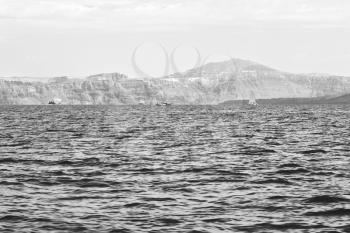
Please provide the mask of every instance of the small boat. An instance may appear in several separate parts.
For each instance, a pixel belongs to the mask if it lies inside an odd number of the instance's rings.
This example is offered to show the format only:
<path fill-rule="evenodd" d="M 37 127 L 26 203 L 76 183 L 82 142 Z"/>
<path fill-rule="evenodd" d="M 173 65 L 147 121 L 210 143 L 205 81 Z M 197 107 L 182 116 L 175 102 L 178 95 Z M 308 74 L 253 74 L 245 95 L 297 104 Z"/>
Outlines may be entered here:
<path fill-rule="evenodd" d="M 55 105 L 57 104 L 53 101 L 49 101 L 48 104 L 51 105 Z"/>
<path fill-rule="evenodd" d="M 256 101 L 257 100 L 249 100 L 248 104 L 251 106 L 257 106 L 258 105 Z"/>
<path fill-rule="evenodd" d="M 249 101 L 248 102 L 249 107 L 250 106 L 255 106 L 253 107 L 258 106 L 257 102 L 256 101 L 254 92 L 251 92 Z"/>
<path fill-rule="evenodd" d="M 156 106 L 169 106 L 172 104 L 165 102 L 161 102 L 163 103 L 156 103 Z"/>
<path fill-rule="evenodd" d="M 136 104 L 139 105 L 145 105 L 145 101 L 141 100 Z"/>
<path fill-rule="evenodd" d="M 163 106 L 168 106 L 172 104 L 165 102 L 164 102 L 160 104 Z"/>

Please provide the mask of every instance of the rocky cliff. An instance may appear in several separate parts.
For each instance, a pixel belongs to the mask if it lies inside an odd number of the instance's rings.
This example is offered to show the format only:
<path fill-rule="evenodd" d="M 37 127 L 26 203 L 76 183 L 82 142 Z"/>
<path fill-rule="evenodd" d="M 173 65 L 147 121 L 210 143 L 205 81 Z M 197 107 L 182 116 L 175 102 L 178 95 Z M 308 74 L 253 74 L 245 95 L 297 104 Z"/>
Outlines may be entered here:
<path fill-rule="evenodd" d="M 339 76 L 311 74 L 293 74 L 276 70 L 253 62 L 236 59 L 223 62 L 213 63 L 181 73 L 159 78 L 147 79 L 133 79 L 119 73 L 93 75 L 83 79 L 76 79 L 65 77 L 46 79 L 42 82 L 36 80 L 26 81 L 22 77 L 20 81 L 16 80 L 0 79 L 0 104 L 46 104 L 51 100 L 65 104 L 122 104 L 155 103 L 164 101 L 176 104 L 214 104 L 230 100 L 248 99 L 253 92 L 256 99 L 285 98 L 304 98 L 328 96 L 339 96 L 350 93 L 350 78 Z"/>

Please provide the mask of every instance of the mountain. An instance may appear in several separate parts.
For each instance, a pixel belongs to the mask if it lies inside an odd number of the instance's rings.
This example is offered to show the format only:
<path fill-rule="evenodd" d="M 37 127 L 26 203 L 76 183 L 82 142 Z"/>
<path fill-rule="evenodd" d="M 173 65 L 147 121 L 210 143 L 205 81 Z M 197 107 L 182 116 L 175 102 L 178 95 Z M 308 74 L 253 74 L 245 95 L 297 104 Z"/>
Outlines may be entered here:
<path fill-rule="evenodd" d="M 46 78 L 42 82 L 37 79 L 19 79 L 0 79 L 0 104 L 47 104 L 51 99 L 64 104 L 127 104 L 168 102 L 176 104 L 215 104 L 227 101 L 248 99 L 253 94 L 258 99 L 289 98 L 312 98 L 324 97 L 331 98 L 341 96 L 350 93 L 350 78 L 341 76 L 312 74 L 294 74 L 276 70 L 254 62 L 238 59 L 233 59 L 223 62 L 210 63 L 187 71 L 183 73 L 177 73 L 165 77 L 153 78 L 134 79 L 118 73 L 99 74 L 80 79 L 66 77 Z"/>

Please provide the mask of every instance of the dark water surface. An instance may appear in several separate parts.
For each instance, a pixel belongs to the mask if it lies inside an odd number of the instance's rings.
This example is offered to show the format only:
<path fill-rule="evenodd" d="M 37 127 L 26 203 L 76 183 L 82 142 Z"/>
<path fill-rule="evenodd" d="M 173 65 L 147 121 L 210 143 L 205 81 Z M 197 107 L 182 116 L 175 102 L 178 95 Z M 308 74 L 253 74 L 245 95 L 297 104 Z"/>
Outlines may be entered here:
<path fill-rule="evenodd" d="M 201 232 L 350 232 L 350 106 L 326 106 L 271 106 L 254 109 L 193 106 L 173 106 L 167 107 L 129 106 L 0 106 L 0 232 Z"/>

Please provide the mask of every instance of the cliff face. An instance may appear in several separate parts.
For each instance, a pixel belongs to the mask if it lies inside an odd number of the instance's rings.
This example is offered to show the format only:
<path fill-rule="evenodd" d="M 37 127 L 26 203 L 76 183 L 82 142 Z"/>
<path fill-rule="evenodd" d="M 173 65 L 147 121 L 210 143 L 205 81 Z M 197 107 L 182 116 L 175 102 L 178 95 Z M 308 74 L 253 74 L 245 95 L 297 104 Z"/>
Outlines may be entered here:
<path fill-rule="evenodd" d="M 110 74 L 101 74 L 88 77 L 84 79 L 73 79 L 65 77 L 54 78 L 42 82 L 34 81 L 28 82 L 20 81 L 0 80 L 0 104 L 46 104 L 51 100 L 65 104 L 120 104 L 155 103 L 164 101 L 176 104 L 214 104 L 230 100 L 249 99 L 252 92 L 258 99 L 280 98 L 287 98 L 337 96 L 350 93 L 350 78 L 338 76 L 306 74 L 292 74 L 275 70 L 256 63 L 237 59 L 218 63 L 213 63 L 182 73 L 174 74 L 166 77 L 150 79 L 131 79 L 124 75 L 116 73 Z"/>

